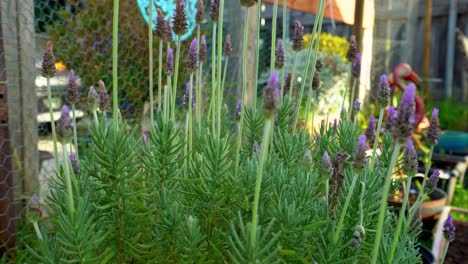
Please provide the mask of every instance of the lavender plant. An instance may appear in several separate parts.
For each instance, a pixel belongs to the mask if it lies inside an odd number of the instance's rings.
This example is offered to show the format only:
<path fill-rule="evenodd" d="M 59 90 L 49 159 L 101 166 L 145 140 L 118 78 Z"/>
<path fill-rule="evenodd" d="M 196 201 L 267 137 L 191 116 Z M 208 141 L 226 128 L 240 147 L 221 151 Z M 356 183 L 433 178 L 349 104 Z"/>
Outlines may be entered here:
<path fill-rule="evenodd" d="M 36 261 L 51 263 L 63 262 L 78 263 L 108 262 L 113 263 L 295 263 L 299 262 L 318 263 L 352 262 L 356 263 L 386 263 L 391 255 L 391 263 L 420 263 L 416 239 L 420 230 L 419 222 L 413 220 L 418 210 L 418 206 L 411 206 L 408 214 L 393 215 L 387 207 L 387 197 L 391 188 L 394 169 L 402 164 L 399 159 L 401 144 L 407 143 L 411 134 L 414 111 L 414 88 L 408 88 L 398 109 L 387 120 L 390 129 L 380 138 L 381 113 L 376 134 L 375 119 L 370 120 L 367 131 L 361 131 L 346 115 L 330 124 L 325 120 L 319 129 L 310 134 L 297 129 L 298 115 L 302 93 L 297 98 L 286 94 L 287 86 L 291 92 L 293 80 L 281 82 L 279 72 L 272 71 L 263 91 L 262 108 L 246 106 L 244 94 L 231 115 L 241 121 L 237 130 L 222 120 L 222 109 L 225 71 L 221 73 L 221 57 L 231 55 L 230 40 L 222 41 L 223 1 L 211 0 L 210 13 L 218 40 L 212 52 L 212 75 L 211 112 L 198 109 L 201 88 L 199 68 L 207 56 L 205 38 L 194 38 L 186 61 L 179 59 L 180 41 L 178 41 L 175 62 L 172 49 L 168 46 L 165 69 L 168 86 L 162 95 L 163 107 L 155 113 L 150 132 L 142 136 L 119 117 L 117 86 L 115 81 L 112 102 L 114 114 L 110 121 L 96 114 L 97 107 L 103 112 L 110 111 L 111 103 L 103 82 L 99 81 L 99 94 L 91 87 L 88 94 L 88 104 L 95 118 L 91 133 L 91 143 L 87 152 L 81 153 L 79 163 L 68 154 L 66 146 L 73 134 L 68 108 L 64 107 L 57 129 L 62 140 L 64 158 L 43 206 L 38 205 L 37 199 L 30 199 L 28 218 L 34 226 L 38 242 L 29 246 Z M 174 116 L 179 61 L 190 71 L 184 105 L 187 109 L 186 128 Z M 321 66 L 314 51 L 312 72 L 306 69 L 304 75 L 317 93 Z M 184 2 L 179 0 L 173 26 L 176 35 L 184 32 Z M 414 149 L 409 142 L 405 148 L 403 167 L 411 176 L 414 171 Z M 438 125 L 432 121 L 431 142 L 436 143 Z M 240 1 L 247 10 L 257 1 Z M 366 154 L 372 141 L 374 150 L 371 159 Z M 319 44 L 310 45 L 308 59 Z M 437 183 L 434 177 L 426 184 L 432 188 Z M 325 1 L 320 0 L 320 9 L 322 18 Z M 197 13 L 197 21 L 203 21 L 203 13 Z M 49 219 L 41 215 L 42 210 L 47 210 Z M 428 188 L 421 190 L 423 196 L 430 192 Z M 116 15 L 113 28 L 117 28 L 118 20 Z M 193 106 L 197 117 L 192 119 Z M 313 31 L 321 31 L 319 24 Z"/>

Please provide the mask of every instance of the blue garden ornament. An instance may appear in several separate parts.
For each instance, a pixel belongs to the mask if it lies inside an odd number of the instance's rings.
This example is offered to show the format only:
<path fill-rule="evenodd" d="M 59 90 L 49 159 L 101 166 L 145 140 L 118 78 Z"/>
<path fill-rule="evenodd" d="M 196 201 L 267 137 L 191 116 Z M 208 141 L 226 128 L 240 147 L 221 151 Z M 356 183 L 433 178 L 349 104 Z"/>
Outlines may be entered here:
<path fill-rule="evenodd" d="M 140 11 L 147 24 L 149 20 L 149 11 L 150 3 L 154 4 L 152 8 L 153 15 L 152 22 L 154 31 L 156 25 L 156 20 L 157 14 L 156 9 L 160 8 L 164 15 L 166 20 L 170 17 L 172 21 L 176 7 L 176 0 L 136 0 Z M 196 23 L 195 18 L 197 11 L 197 0 L 184 0 L 186 5 L 187 23 L 188 21 L 187 33 L 181 36 L 181 40 L 185 40 L 191 36 L 194 31 L 196 27 Z M 173 32 L 173 39 L 177 40 L 176 36 Z"/>

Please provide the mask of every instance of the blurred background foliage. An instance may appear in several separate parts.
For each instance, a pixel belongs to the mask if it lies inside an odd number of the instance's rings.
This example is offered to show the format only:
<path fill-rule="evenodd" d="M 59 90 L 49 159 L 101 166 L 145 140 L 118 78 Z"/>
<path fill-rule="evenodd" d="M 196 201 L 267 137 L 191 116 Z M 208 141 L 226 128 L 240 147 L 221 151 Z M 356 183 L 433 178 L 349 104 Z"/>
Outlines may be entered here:
<path fill-rule="evenodd" d="M 97 81 L 102 79 L 111 94 L 112 80 L 112 1 L 104 0 L 89 0 L 86 6 L 79 5 L 78 1 L 68 0 L 68 8 L 57 11 L 58 19 L 46 28 L 55 46 L 54 52 L 58 60 L 62 61 L 68 69 L 74 69 L 81 79 L 84 95 L 90 85 L 96 85 Z M 122 0 L 120 4 L 119 33 L 119 51 L 118 56 L 119 66 L 118 70 L 120 107 L 123 117 L 127 119 L 136 119 L 142 114 L 144 101 L 148 101 L 149 92 L 148 87 L 149 80 L 148 55 L 149 51 L 148 42 L 148 27 L 141 15 L 135 2 L 131 0 Z M 154 36 L 153 50 L 154 54 L 154 91 L 157 96 L 157 79 L 159 40 Z M 179 83 L 184 83 L 186 76 L 183 62 L 187 52 L 187 44 L 183 43 L 181 50 L 181 59 L 179 79 Z M 163 64 L 164 64 L 167 45 L 164 45 Z M 163 69 L 163 87 L 166 81 Z M 175 47 L 174 42 L 170 46 Z"/>

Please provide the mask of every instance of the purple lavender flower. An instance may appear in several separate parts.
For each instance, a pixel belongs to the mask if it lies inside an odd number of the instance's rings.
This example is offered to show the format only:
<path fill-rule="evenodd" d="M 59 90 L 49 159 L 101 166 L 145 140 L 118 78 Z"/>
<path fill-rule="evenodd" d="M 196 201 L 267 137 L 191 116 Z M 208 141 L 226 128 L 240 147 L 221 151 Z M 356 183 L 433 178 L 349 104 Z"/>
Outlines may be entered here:
<path fill-rule="evenodd" d="M 101 80 L 98 81 L 99 89 L 99 108 L 101 112 L 105 112 L 109 110 L 111 106 L 110 103 L 110 99 L 106 89 L 105 86 L 104 82 Z"/>
<path fill-rule="evenodd" d="M 333 124 L 333 133 L 336 133 L 337 131 L 337 120 L 335 117 Z"/>
<path fill-rule="evenodd" d="M 353 168 L 357 171 L 361 171 L 365 168 L 366 164 L 366 151 L 368 148 L 368 146 L 366 142 L 366 136 L 364 135 L 360 135 L 358 141 L 356 150 L 353 155 Z"/>
<path fill-rule="evenodd" d="M 294 92 L 295 83 L 293 79 L 292 87 L 290 87 L 291 85 L 292 76 L 291 72 L 288 72 L 285 77 L 283 88 L 282 94 L 283 93 L 285 95 L 289 94 L 289 89 L 292 88 Z"/>
<path fill-rule="evenodd" d="M 381 75 L 379 83 L 378 98 L 378 103 L 380 107 L 384 108 L 388 105 L 389 101 L 390 89 L 387 76 L 384 74 L 382 75 Z"/>
<path fill-rule="evenodd" d="M 261 150 L 259 145 L 257 141 L 255 140 L 253 144 L 252 152 L 255 154 L 255 153 L 258 154 L 259 154 Z"/>
<path fill-rule="evenodd" d="M 56 59 L 53 53 L 53 43 L 50 41 L 47 42 L 47 47 L 44 52 L 43 57 L 42 68 L 41 72 L 43 77 L 50 78 L 54 77 L 56 72 L 56 66 L 55 68 Z"/>
<path fill-rule="evenodd" d="M 443 224 L 443 234 L 445 239 L 449 242 L 451 242 L 455 240 L 455 235 L 456 229 L 453 223 L 453 219 L 451 215 L 449 215 L 446 220 Z"/>
<path fill-rule="evenodd" d="M 80 172 L 80 168 L 78 164 L 78 161 L 76 157 L 75 153 L 71 153 L 69 156 L 70 162 L 72 166 L 73 170 L 73 171 L 75 174 L 79 174 Z"/>
<path fill-rule="evenodd" d="M 187 63 L 186 67 L 189 73 L 191 74 L 195 72 L 195 71 L 198 67 L 199 59 L 198 60 L 197 43 L 197 38 L 194 38 L 191 43 L 189 51 L 186 62 Z"/>
<path fill-rule="evenodd" d="M 411 139 L 408 139 L 404 153 L 403 159 L 403 163 L 402 168 L 403 166 L 403 170 L 408 176 L 412 176 L 417 172 L 418 164 L 417 153 L 414 147 L 413 143 Z"/>
<path fill-rule="evenodd" d="M 208 53 L 207 50 L 207 46 L 206 39 L 205 35 L 202 35 L 201 38 L 201 43 L 199 49 L 199 57 L 200 63 L 206 62 Z"/>
<path fill-rule="evenodd" d="M 327 151 L 325 151 L 322 157 L 321 168 L 321 173 L 327 175 L 325 176 L 329 176 L 333 175 L 334 169 L 331 160 Z"/>
<path fill-rule="evenodd" d="M 87 98 L 87 103 L 91 111 L 96 111 L 99 106 L 99 96 L 96 91 L 94 87 L 92 86 L 90 86 Z"/>
<path fill-rule="evenodd" d="M 312 82 L 312 89 L 316 91 L 320 88 L 320 73 L 323 65 L 320 59 L 319 58 L 316 62 L 315 70 Z"/>
<path fill-rule="evenodd" d="M 190 93 L 192 93 L 192 107 L 195 107 L 195 97 L 193 95 L 193 89 L 191 89 L 191 86 L 189 82 L 187 82 L 186 85 L 186 92 L 183 96 L 183 104 L 185 108 L 185 109 L 189 109 L 188 108 L 190 97 Z"/>
<path fill-rule="evenodd" d="M 210 5 L 210 17 L 213 22 L 217 22 L 219 18 L 219 0 L 211 0 Z"/>
<path fill-rule="evenodd" d="M 66 92 L 67 90 L 67 97 L 66 95 L 67 101 L 71 104 L 76 104 L 80 102 L 80 91 L 77 83 L 78 77 L 74 75 L 74 70 L 71 70 L 69 74 L 69 78 L 68 80 L 67 87 Z"/>
<path fill-rule="evenodd" d="M 285 52 L 282 39 L 279 39 L 278 42 L 277 47 L 275 51 L 275 68 L 277 69 L 281 69 L 284 67 L 285 59 Z"/>
<path fill-rule="evenodd" d="M 385 123 L 385 132 L 388 133 L 392 133 L 393 127 L 394 127 L 396 123 L 396 119 L 398 115 L 398 110 L 397 110 L 392 106 L 390 106 L 388 110 L 387 117 Z"/>
<path fill-rule="evenodd" d="M 347 52 L 346 57 L 349 62 L 354 62 L 355 59 L 358 51 L 357 48 L 356 36 L 352 35 L 350 37 L 350 44 Z"/>
<path fill-rule="evenodd" d="M 365 235 L 365 230 L 363 226 L 361 225 L 357 225 L 359 226 L 356 226 L 352 235 L 352 239 L 353 245 L 355 249 L 359 249 L 361 246 L 363 239 L 364 241 Z"/>
<path fill-rule="evenodd" d="M 426 188 L 429 193 L 433 192 L 437 187 L 438 185 L 440 174 L 439 170 L 434 170 L 429 179 L 427 182 Z"/>
<path fill-rule="evenodd" d="M 187 22 L 187 18 L 185 8 L 185 2 L 182 0 L 177 0 L 176 3 L 176 7 L 174 12 L 173 25 L 173 30 L 176 35 L 180 36 L 184 35 L 187 31 L 187 26 L 188 26 Z"/>
<path fill-rule="evenodd" d="M 372 115 L 371 115 L 369 120 L 368 125 L 365 131 L 365 134 L 367 139 L 369 143 L 373 143 L 375 139 L 375 125 L 376 121 L 374 116 Z"/>
<path fill-rule="evenodd" d="M 360 103 L 359 99 L 356 99 L 354 103 L 353 104 L 352 109 L 354 114 L 356 115 L 360 110 L 361 103 Z"/>
<path fill-rule="evenodd" d="M 415 90 L 416 88 L 414 84 L 410 84 L 405 90 L 401 100 L 400 105 L 398 109 L 398 115 L 396 119 L 396 123 L 393 129 L 393 135 L 394 139 L 399 140 L 402 144 L 412 135 L 415 119 Z"/>
<path fill-rule="evenodd" d="M 28 203 L 28 207 L 33 208 L 39 208 L 39 199 L 38 195 L 34 195 L 30 197 Z"/>
<path fill-rule="evenodd" d="M 203 22 L 204 18 L 204 5 L 203 0 L 198 0 L 197 5 L 197 12 L 195 18 L 197 24 L 199 25 Z"/>
<path fill-rule="evenodd" d="M 439 120 L 438 116 L 439 110 L 436 108 L 434 108 L 432 113 L 430 121 L 430 125 L 427 131 L 427 140 L 430 145 L 437 145 L 439 142 L 440 135 Z"/>
<path fill-rule="evenodd" d="M 235 119 L 237 120 L 241 120 L 240 119 L 242 111 L 242 100 L 240 99 L 238 99 L 236 107 Z"/>
<path fill-rule="evenodd" d="M 304 32 L 304 28 L 300 21 L 296 20 L 292 39 L 292 46 L 293 50 L 297 52 L 302 50 L 304 47 L 304 38 L 303 40 Z"/>
<path fill-rule="evenodd" d="M 226 37 L 225 43 L 224 46 L 224 56 L 226 57 L 230 57 L 232 54 L 233 49 L 232 46 L 231 40 L 231 36 L 228 34 Z"/>
<path fill-rule="evenodd" d="M 164 39 L 166 28 L 166 22 L 164 16 L 161 9 L 157 7 L 157 11 L 156 26 L 154 31 L 154 35 L 159 38 Z"/>
<path fill-rule="evenodd" d="M 168 42 L 170 42 L 172 39 L 172 25 L 171 20 L 172 19 L 168 18 L 165 23 L 163 37 L 162 36 L 163 41 Z"/>
<path fill-rule="evenodd" d="M 378 168 L 379 162 L 378 156 L 376 156 L 375 159 L 374 168 Z"/>
<path fill-rule="evenodd" d="M 169 47 L 168 48 L 167 52 L 166 67 L 166 73 L 168 76 L 172 76 L 174 73 L 174 66 L 173 49 Z"/>
<path fill-rule="evenodd" d="M 353 77 L 356 78 L 358 78 L 360 74 L 361 68 L 361 56 L 359 52 L 356 55 L 355 59 L 352 64 L 352 68 L 351 72 Z"/>
<path fill-rule="evenodd" d="M 240 4 L 245 7 L 248 8 L 256 4 L 257 2 L 257 0 L 240 0 Z"/>
<path fill-rule="evenodd" d="M 69 142 L 71 140 L 73 124 L 72 126 L 72 119 L 71 119 L 69 110 L 68 106 L 64 105 L 61 111 L 61 115 L 57 123 L 57 135 L 60 141 L 63 143 Z"/>
<path fill-rule="evenodd" d="M 145 132 L 145 134 L 144 132 L 142 138 L 143 136 L 143 142 L 146 143 L 147 143 L 149 139 L 148 135 L 149 134 Z"/>
<path fill-rule="evenodd" d="M 269 118 L 275 114 L 279 109 L 280 105 L 280 97 L 281 93 L 280 88 L 281 85 L 278 76 L 278 74 L 275 70 L 270 77 L 268 82 L 263 91 L 264 106 L 263 106 L 265 117 Z"/>

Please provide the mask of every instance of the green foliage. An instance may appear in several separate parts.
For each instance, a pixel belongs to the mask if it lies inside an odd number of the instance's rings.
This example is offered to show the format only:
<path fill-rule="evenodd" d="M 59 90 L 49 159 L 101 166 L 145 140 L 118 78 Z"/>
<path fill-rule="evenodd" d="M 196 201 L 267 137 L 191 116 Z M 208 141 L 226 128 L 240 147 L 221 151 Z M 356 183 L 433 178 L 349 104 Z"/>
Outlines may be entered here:
<path fill-rule="evenodd" d="M 112 27 L 113 1 L 103 0 L 89 0 L 84 7 L 74 0 L 65 0 L 70 8 L 57 11 L 55 5 L 51 6 L 55 22 L 49 24 L 46 28 L 55 47 L 54 51 L 57 59 L 65 64 L 68 69 L 74 69 L 80 76 L 83 88 L 87 91 L 88 87 L 96 84 L 99 79 L 103 80 L 107 87 L 112 87 Z M 119 97 L 122 114 L 125 118 L 137 118 L 142 114 L 144 101 L 148 100 L 149 92 L 148 88 L 149 76 L 148 56 L 149 52 L 148 41 L 148 26 L 142 17 L 135 1 L 121 1 L 119 17 Z M 158 67 L 165 67 L 162 65 L 158 65 L 159 39 L 155 38 L 153 43 L 154 57 L 153 77 L 158 75 Z M 186 79 L 184 63 L 181 63 L 179 77 L 181 81 Z M 181 59 L 185 58 L 188 49 L 183 45 Z M 166 77 L 163 69 L 162 85 L 166 85 Z M 157 95 L 157 82 L 154 82 L 154 90 Z M 165 43 L 163 51 L 168 48 Z M 85 105 L 86 98 L 82 101 Z"/>
<path fill-rule="evenodd" d="M 455 188 L 455 192 L 451 206 L 458 207 L 468 209 L 468 190 L 462 185 L 461 184 L 457 184 Z M 455 220 L 464 221 L 468 221 L 468 215 L 460 213 L 452 212 L 451 214 Z"/>
<path fill-rule="evenodd" d="M 430 109 L 432 111 L 433 107 L 439 108 L 439 117 L 440 125 L 441 129 L 445 130 L 468 131 L 468 122 L 465 121 L 468 120 L 468 106 L 458 102 L 453 98 L 447 98 L 439 104 L 430 103 L 426 109 Z M 431 112 L 427 112 L 427 116 L 430 117 Z"/>
<path fill-rule="evenodd" d="M 159 111 L 146 140 L 139 135 L 136 128 L 119 119 L 108 121 L 104 118 L 98 119 L 91 131 L 88 151 L 80 154 L 81 173 L 69 175 L 65 166 L 59 172 L 46 203 L 50 213 L 50 218 L 31 219 L 38 239 L 28 245 L 35 260 L 47 263 L 274 263 L 370 263 L 376 236 L 382 197 L 387 172 L 394 172 L 392 157 L 394 143 L 391 135 L 385 134 L 380 145 L 379 165 L 372 171 L 367 167 L 358 172 L 352 167 L 358 137 L 362 132 L 356 123 L 343 117 L 336 128 L 323 121 L 319 129 L 310 135 L 293 127 L 293 121 L 301 105 L 294 103 L 292 98 L 285 96 L 275 117 L 265 116 L 260 109 L 244 109 L 243 134 L 235 134 L 232 123 L 224 112 L 221 121 L 203 116 L 195 119 L 169 120 Z M 411 206 L 404 220 L 394 257 L 395 263 L 420 263 L 415 241 L 421 229 L 416 206 Z M 387 263 L 396 227 L 396 215 L 390 210 L 382 211 L 383 220 L 382 240 L 377 263 Z M 121 75 L 122 87 L 125 91 L 136 77 L 148 72 L 137 66 L 131 76 Z M 67 26 L 57 25 L 57 36 L 64 36 L 67 28 L 74 29 L 74 24 L 68 20 Z M 92 17 L 81 17 L 88 26 L 98 23 Z M 275 90 L 269 99 L 273 105 L 279 100 Z M 82 72 L 90 79 L 94 78 L 91 67 Z M 187 138 L 189 127 L 192 121 L 194 136 Z M 99 6 L 93 12 L 112 13 Z M 217 97 L 211 109 L 218 109 L 220 103 Z M 108 65 L 103 68 L 98 74 L 108 74 Z M 183 133 L 178 124 L 187 124 Z M 322 169 L 331 164 L 333 171 Z M 323 159 L 326 151 L 331 160 Z M 193 138 L 193 147 L 187 143 Z M 255 142 L 263 147 L 254 148 Z M 107 23 L 106 34 L 111 31 Z M 344 85 L 334 84 L 342 90 Z M 128 17 L 122 19 L 124 26 Z M 126 50 L 119 54 L 125 57 Z"/>

